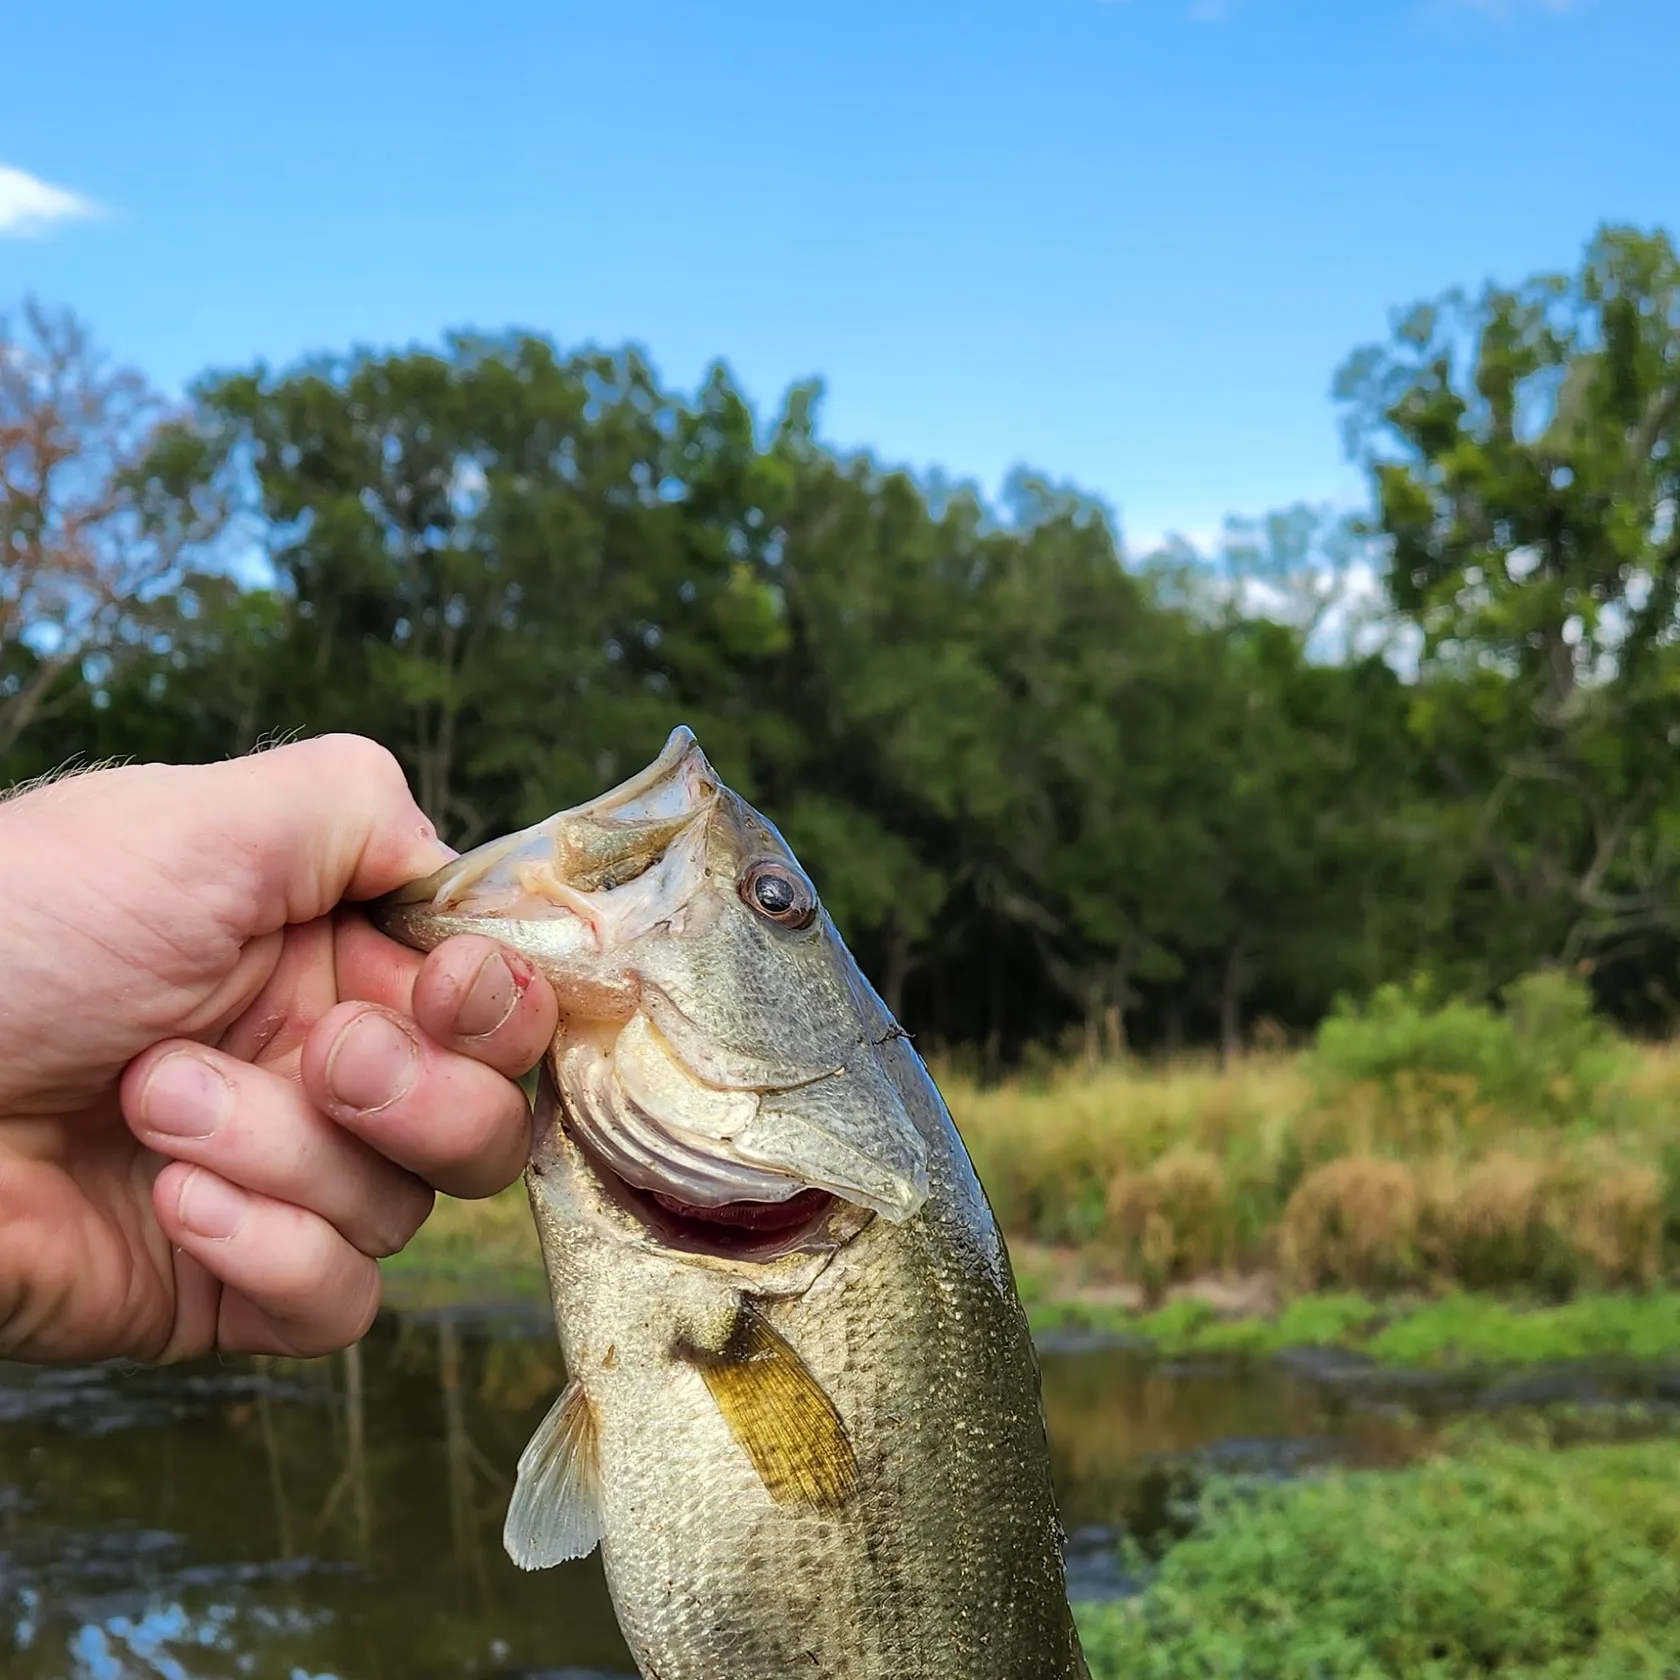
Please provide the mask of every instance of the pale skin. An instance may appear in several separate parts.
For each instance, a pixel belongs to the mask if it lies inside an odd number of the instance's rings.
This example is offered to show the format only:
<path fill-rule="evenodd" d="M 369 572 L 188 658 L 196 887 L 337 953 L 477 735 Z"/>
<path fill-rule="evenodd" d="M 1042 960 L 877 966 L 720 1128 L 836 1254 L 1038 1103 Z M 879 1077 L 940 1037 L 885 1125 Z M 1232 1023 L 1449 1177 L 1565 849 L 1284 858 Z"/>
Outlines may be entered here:
<path fill-rule="evenodd" d="M 435 1190 L 468 1197 L 490 1195 L 519 1176 L 529 1145 L 529 1109 L 515 1079 L 539 1059 L 556 1027 L 553 994 L 520 958 L 485 938 L 461 935 L 422 958 L 372 931 L 353 905 L 430 872 L 451 855 L 413 801 L 396 760 L 368 740 L 337 735 L 209 767 L 137 766 L 70 777 L 0 803 L 0 1356 L 35 1360 L 184 1358 L 213 1351 L 317 1355 L 352 1343 L 370 1326 L 379 1302 L 378 1258 L 402 1248 L 431 1210 Z"/>

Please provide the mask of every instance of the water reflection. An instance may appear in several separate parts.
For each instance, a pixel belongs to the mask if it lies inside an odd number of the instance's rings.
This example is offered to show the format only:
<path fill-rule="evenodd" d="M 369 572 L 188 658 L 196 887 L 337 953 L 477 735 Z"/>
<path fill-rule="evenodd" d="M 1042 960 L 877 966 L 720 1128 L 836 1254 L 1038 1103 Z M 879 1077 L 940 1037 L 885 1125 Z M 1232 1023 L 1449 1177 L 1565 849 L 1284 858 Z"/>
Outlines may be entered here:
<path fill-rule="evenodd" d="M 443 1313 L 383 1320 L 361 1348 L 327 1361 L 230 1360 L 161 1372 L 115 1366 L 46 1371 L 0 1366 L 0 1669 L 19 1680 L 492 1680 L 576 1680 L 631 1672 L 595 1560 L 529 1576 L 512 1568 L 499 1537 L 517 1456 L 563 1381 L 558 1354 L 543 1317 Z M 1421 1440 L 1417 1411 L 1459 1406 L 1475 1396 L 1439 1388 L 1401 1393 L 1342 1371 L 1176 1366 L 1111 1349 L 1045 1353 L 1044 1394 L 1070 1547 L 1072 1587 L 1079 1596 L 1125 1591 L 1112 1546 L 1118 1524 L 1145 1535 L 1179 1527 L 1196 1484 L 1209 1467 L 1285 1476 L 1333 1459 L 1378 1465 L 1406 1458 Z"/>
<path fill-rule="evenodd" d="M 146 1679 L 375 1680 L 504 1674 L 567 1662 L 589 1671 L 630 1672 L 598 1568 L 586 1563 L 526 1576 L 502 1555 L 499 1533 L 514 1462 L 561 1378 L 557 1350 L 515 1325 L 381 1324 L 363 1347 L 331 1361 L 230 1361 L 164 1373 L 110 1366 L 70 1371 L 0 1370 L 0 1669 L 23 1680 Z"/>

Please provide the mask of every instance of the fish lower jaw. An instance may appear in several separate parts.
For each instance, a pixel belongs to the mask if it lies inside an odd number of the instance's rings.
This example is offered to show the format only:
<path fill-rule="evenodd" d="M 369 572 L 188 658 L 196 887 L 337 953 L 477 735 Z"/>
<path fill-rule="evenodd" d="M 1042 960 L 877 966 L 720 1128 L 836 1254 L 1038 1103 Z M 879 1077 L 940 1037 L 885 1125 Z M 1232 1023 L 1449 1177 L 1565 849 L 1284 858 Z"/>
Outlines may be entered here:
<path fill-rule="evenodd" d="M 645 1192 L 668 1218 L 720 1237 L 734 1232 L 742 1238 L 781 1238 L 790 1233 L 802 1233 L 832 1210 L 837 1200 L 831 1193 L 818 1189 L 807 1189 L 779 1202 L 738 1201 L 717 1206 L 697 1206 L 657 1191 Z"/>
<path fill-rule="evenodd" d="M 636 1186 L 618 1174 L 572 1126 L 566 1132 L 608 1202 L 621 1214 L 628 1215 L 661 1245 L 676 1252 L 725 1261 L 764 1262 L 816 1248 L 836 1246 L 872 1216 L 822 1189 L 806 1189 L 779 1201 L 740 1200 L 705 1206 L 687 1202 L 678 1194 Z"/>

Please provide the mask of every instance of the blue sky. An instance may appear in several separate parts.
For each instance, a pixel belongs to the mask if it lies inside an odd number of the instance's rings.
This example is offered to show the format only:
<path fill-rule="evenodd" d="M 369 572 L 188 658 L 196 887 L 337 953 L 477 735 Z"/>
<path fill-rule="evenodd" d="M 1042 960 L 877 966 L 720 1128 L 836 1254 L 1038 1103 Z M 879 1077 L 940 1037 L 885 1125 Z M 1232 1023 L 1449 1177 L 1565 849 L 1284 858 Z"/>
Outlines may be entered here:
<path fill-rule="evenodd" d="M 1300 498 L 1357 500 L 1361 482 L 1343 459 L 1328 384 L 1343 355 L 1384 332 L 1390 308 L 1453 285 L 1571 264 L 1602 219 L 1680 227 L 1680 139 L 1670 102 L 1680 31 L 1676 0 L 779 0 L 379 3 L 55 2 L 7 8 L 0 30 L 0 308 L 31 292 L 82 312 L 108 347 L 172 390 L 206 367 L 287 362 L 313 350 L 432 341 L 447 327 L 528 325 L 568 343 L 640 341 L 668 379 L 687 386 L 722 355 L 766 414 L 794 378 L 823 375 L 830 439 L 995 486 L 1022 460 L 1108 498 L 1132 546 Z"/>

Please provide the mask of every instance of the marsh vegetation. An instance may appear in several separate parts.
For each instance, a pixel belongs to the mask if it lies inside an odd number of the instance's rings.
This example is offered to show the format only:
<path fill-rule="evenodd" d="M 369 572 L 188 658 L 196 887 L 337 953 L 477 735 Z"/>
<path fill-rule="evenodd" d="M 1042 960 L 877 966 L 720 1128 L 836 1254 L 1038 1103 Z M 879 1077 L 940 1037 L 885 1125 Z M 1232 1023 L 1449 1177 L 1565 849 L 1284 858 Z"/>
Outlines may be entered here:
<path fill-rule="evenodd" d="M 1121 1326 L 1170 1346 L 1243 1349 L 1277 1342 L 1367 1344 L 1381 1357 L 1414 1360 L 1431 1344 L 1486 1345 L 1493 1359 L 1518 1350 L 1654 1351 L 1677 1330 L 1668 1283 L 1680 1260 L 1680 1054 L 1620 1038 L 1597 1017 L 1579 979 L 1553 971 L 1519 980 L 1499 1008 L 1456 1000 L 1433 1003 L 1418 989 L 1384 988 L 1367 1005 L 1338 1007 L 1305 1051 L 1208 1062 L 1071 1064 L 986 1085 L 949 1066 L 940 1082 L 1011 1242 L 1024 1294 L 1039 1323 Z M 533 1283 L 537 1250 L 518 1188 L 486 1204 L 445 1204 L 391 1273 L 478 1288 Z"/>

